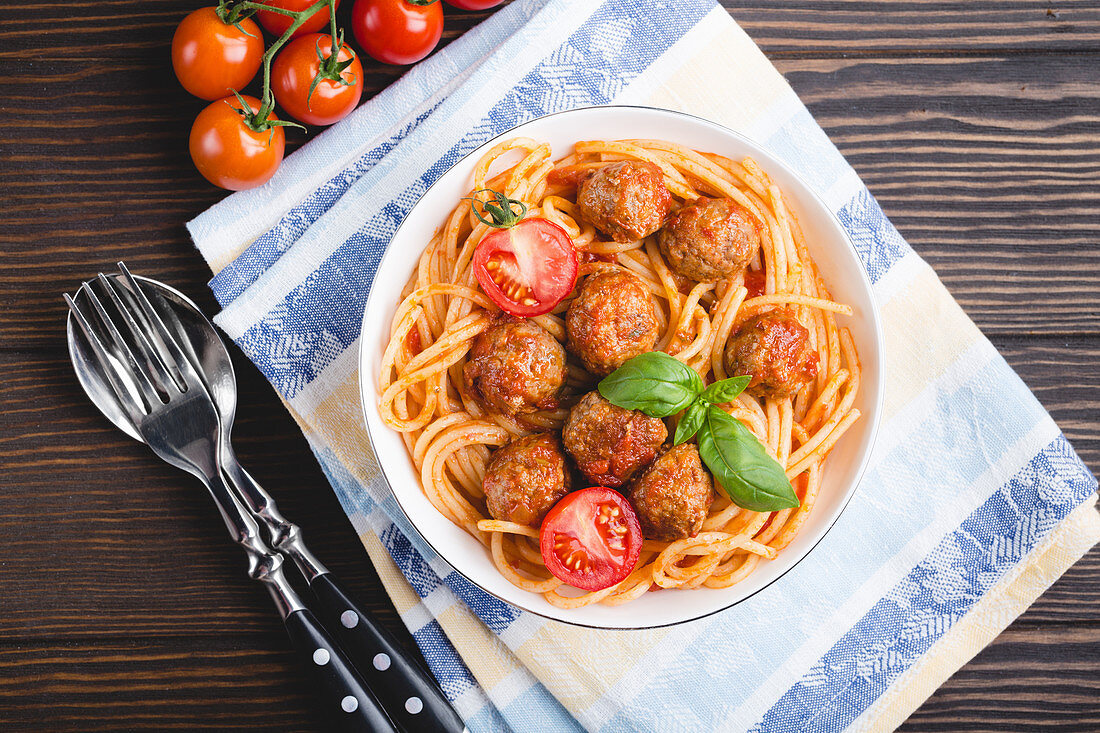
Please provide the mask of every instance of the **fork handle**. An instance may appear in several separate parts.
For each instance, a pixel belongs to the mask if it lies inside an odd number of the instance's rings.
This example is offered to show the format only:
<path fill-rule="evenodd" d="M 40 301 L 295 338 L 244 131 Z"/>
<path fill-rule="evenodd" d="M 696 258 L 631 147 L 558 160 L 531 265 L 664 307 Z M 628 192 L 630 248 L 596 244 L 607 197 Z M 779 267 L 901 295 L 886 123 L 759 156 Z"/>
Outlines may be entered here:
<path fill-rule="evenodd" d="M 435 682 L 402 648 L 392 634 L 378 623 L 372 614 L 355 601 L 331 572 L 316 576 L 309 584 L 318 602 L 316 607 L 325 626 L 333 631 L 338 641 L 357 662 L 358 668 L 369 685 L 388 703 L 387 709 L 393 719 L 401 728 L 410 733 L 425 731 L 459 733 L 465 729 L 463 721 L 450 705 Z"/>
<path fill-rule="evenodd" d="M 289 614 L 284 622 L 300 662 L 314 681 L 318 695 L 328 717 L 342 730 L 359 732 L 366 731 L 373 733 L 393 733 L 395 729 L 374 695 L 363 681 L 347 658 L 309 610 L 299 609 Z"/>

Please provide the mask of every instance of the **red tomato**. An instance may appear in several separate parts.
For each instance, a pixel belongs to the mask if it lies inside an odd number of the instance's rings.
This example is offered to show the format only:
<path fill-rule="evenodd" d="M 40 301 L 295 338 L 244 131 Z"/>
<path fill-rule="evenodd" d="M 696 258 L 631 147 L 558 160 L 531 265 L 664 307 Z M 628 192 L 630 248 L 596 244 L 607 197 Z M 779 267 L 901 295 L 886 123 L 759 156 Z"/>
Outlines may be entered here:
<path fill-rule="evenodd" d="M 494 7 L 502 3 L 504 0 L 445 0 L 448 4 L 454 7 L 466 10 L 482 10 Z"/>
<path fill-rule="evenodd" d="M 258 11 L 255 17 L 262 26 L 277 38 L 282 36 L 293 22 L 291 17 L 274 12 L 268 11 Z M 293 34 L 292 39 L 320 30 L 330 22 L 330 11 L 326 8 L 322 8 L 309 17 Z M 255 0 L 261 4 L 269 6 L 297 12 L 305 10 L 314 4 L 317 0 Z M 335 7 L 338 8 L 340 0 L 335 0 Z"/>
<path fill-rule="evenodd" d="M 569 585 L 588 591 L 597 591 L 612 586 L 627 577 L 634 568 L 640 555 L 643 539 L 638 519 L 629 502 L 619 493 L 607 488 L 595 487 L 569 493 L 553 507 L 542 522 L 540 533 L 540 551 L 547 568 L 553 575 Z"/>
<path fill-rule="evenodd" d="M 474 274 L 484 291 L 502 310 L 519 317 L 531 317 L 549 312 L 573 290 L 578 272 L 578 258 L 571 239 L 565 230 L 547 219 L 535 217 L 523 220 L 511 228 L 494 230 L 483 237 L 475 250 L 473 258 Z"/>
<path fill-rule="evenodd" d="M 189 141 L 190 154 L 196 167 L 205 178 L 219 187 L 231 190 L 241 190 L 259 186 L 272 177 L 283 159 L 286 134 L 281 126 L 258 132 L 249 128 L 241 114 L 233 108 L 241 109 L 236 97 L 226 97 L 210 104 L 199 114 L 192 126 Z M 249 96 L 243 96 L 253 113 L 260 109 L 260 100 Z"/>
<path fill-rule="evenodd" d="M 185 89 L 192 94 L 206 100 L 220 99 L 234 90 L 240 91 L 252 80 L 260 66 L 264 48 L 260 28 L 251 19 L 243 19 L 239 23 L 244 32 L 236 27 L 223 23 L 214 7 L 205 7 L 194 11 L 184 18 L 175 31 L 172 42 L 172 63 L 176 76 Z"/>
<path fill-rule="evenodd" d="M 330 78 L 323 78 L 310 93 L 311 85 L 322 67 L 318 51 L 326 57 L 333 51 L 331 35 L 317 33 L 292 40 L 277 56 L 272 65 L 271 84 L 276 101 L 293 118 L 310 125 L 331 125 L 351 112 L 359 102 L 363 85 L 363 71 L 360 61 L 346 44 L 342 45 L 336 61 L 352 61 L 338 76 L 348 84 L 340 83 Z"/>
<path fill-rule="evenodd" d="M 412 64 L 426 57 L 437 45 L 442 33 L 443 17 L 441 5 L 437 0 L 431 0 L 430 4 L 419 4 L 422 0 L 356 0 L 352 12 L 352 27 L 356 40 L 366 52 L 379 61 L 391 64 Z"/>

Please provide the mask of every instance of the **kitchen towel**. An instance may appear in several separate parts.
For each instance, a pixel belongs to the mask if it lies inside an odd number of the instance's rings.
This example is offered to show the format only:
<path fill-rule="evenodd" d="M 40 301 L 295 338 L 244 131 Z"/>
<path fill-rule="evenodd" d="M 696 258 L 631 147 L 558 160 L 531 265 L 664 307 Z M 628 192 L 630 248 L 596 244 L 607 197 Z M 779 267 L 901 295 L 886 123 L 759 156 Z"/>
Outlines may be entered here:
<path fill-rule="evenodd" d="M 301 426 L 401 614 L 446 693 L 473 730 L 622 730 L 821 731 L 893 729 L 1100 538 L 1094 479 L 1034 397 L 952 299 L 931 269 L 911 250 L 785 81 L 725 10 L 709 0 L 518 0 L 406 73 L 404 77 L 287 159 L 267 186 L 230 196 L 188 224 L 195 243 L 215 274 L 210 285 L 224 308 L 215 319 L 267 376 Z M 363 308 L 379 258 L 404 215 L 433 180 L 482 142 L 536 116 L 576 107 L 609 103 L 640 104 L 685 111 L 719 122 L 761 143 L 797 170 L 833 209 L 851 237 L 870 276 L 885 329 L 886 396 L 883 421 L 869 470 L 837 525 L 807 558 L 767 590 L 722 613 L 675 627 L 629 633 L 581 629 L 522 612 L 474 588 L 431 552 L 404 520 L 379 472 L 365 433 L 357 386 L 358 333 Z"/>

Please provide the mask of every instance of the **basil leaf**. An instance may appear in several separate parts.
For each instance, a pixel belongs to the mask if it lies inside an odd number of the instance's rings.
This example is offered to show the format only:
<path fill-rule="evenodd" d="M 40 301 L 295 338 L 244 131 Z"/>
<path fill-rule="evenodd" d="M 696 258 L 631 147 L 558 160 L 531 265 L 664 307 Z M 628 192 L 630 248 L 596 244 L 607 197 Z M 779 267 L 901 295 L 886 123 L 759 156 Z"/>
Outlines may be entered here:
<path fill-rule="evenodd" d="M 672 415 L 690 405 L 705 387 L 697 372 L 674 358 L 662 352 L 648 352 L 630 359 L 599 383 L 598 390 L 605 399 L 620 407 L 641 411 L 650 416 L 663 418 Z"/>
<path fill-rule="evenodd" d="M 741 375 L 716 382 L 705 389 L 701 395 L 701 399 L 707 402 L 715 404 L 721 404 L 730 402 L 742 393 L 752 379 L 752 375 Z"/>
<path fill-rule="evenodd" d="M 719 484 L 734 503 L 750 511 L 765 512 L 800 506 L 800 502 L 782 467 L 766 451 L 763 445 L 741 422 L 714 405 L 707 405 L 706 419 L 699 432 L 698 447 L 702 459 Z"/>
<path fill-rule="evenodd" d="M 674 445 L 680 445 L 695 435 L 705 420 L 707 414 L 706 403 L 699 400 L 695 400 L 678 423 L 674 436 Z"/>

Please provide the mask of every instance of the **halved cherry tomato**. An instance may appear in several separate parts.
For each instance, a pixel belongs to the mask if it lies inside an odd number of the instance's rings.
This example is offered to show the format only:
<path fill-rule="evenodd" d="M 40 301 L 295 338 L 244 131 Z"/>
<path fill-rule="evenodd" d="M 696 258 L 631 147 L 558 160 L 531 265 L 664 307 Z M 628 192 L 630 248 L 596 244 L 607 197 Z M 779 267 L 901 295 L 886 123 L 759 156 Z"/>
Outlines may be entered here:
<path fill-rule="evenodd" d="M 293 22 L 292 17 L 269 11 L 258 11 L 255 17 L 257 21 L 276 38 L 281 37 Z M 330 19 L 330 11 L 326 8 L 321 8 L 311 16 L 292 34 L 292 38 L 297 38 L 306 34 L 318 31 L 328 24 Z M 317 0 L 255 0 L 264 5 L 297 12 L 305 10 L 314 4 Z M 335 7 L 339 7 L 340 0 L 335 0 Z"/>
<path fill-rule="evenodd" d="M 573 290 L 578 272 L 578 258 L 571 239 L 566 231 L 556 224 L 544 218 L 535 217 L 526 219 L 507 229 L 497 229 L 484 236 L 474 252 L 473 260 L 474 274 L 484 291 L 502 310 L 519 317 L 531 317 L 549 312 Z"/>
<path fill-rule="evenodd" d="M 289 115 L 303 123 L 313 125 L 331 125 L 349 114 L 359 102 L 363 86 L 363 71 L 360 61 L 346 44 L 342 45 L 336 59 L 341 62 L 352 62 L 338 75 L 346 84 L 325 77 L 311 90 L 314 79 L 320 71 L 321 61 L 319 53 L 327 57 L 332 53 L 332 38 L 327 34 L 316 33 L 293 40 L 276 56 L 271 69 L 271 82 L 276 101 Z"/>
<path fill-rule="evenodd" d="M 354 35 L 359 44 L 370 56 L 384 63 L 401 65 L 414 63 L 426 57 L 437 45 L 442 34 L 443 18 L 441 4 L 436 0 L 356 0 L 352 12 L 352 27 Z"/>
<path fill-rule="evenodd" d="M 250 19 L 239 20 L 240 28 L 222 22 L 214 7 L 205 7 L 194 11 L 183 19 L 174 33 L 171 52 L 173 68 L 178 79 L 188 92 L 203 99 L 216 100 L 231 94 L 231 90 L 241 90 L 252 80 L 260 66 L 264 45 L 259 27 Z"/>
<path fill-rule="evenodd" d="M 281 126 L 258 132 L 249 128 L 241 114 L 235 110 L 242 108 L 236 97 L 227 97 L 210 104 L 199 114 L 192 126 L 189 141 L 190 154 L 196 167 L 205 178 L 219 187 L 231 190 L 242 190 L 259 186 L 272 177 L 283 159 L 285 144 L 285 133 Z M 251 96 L 242 96 L 253 112 L 260 111 L 261 101 Z M 278 119 L 272 114 L 270 119 Z"/>
<path fill-rule="evenodd" d="M 629 575 L 637 563 L 642 547 L 643 537 L 635 511 L 621 494 L 608 488 L 595 487 L 569 493 L 553 507 L 542 522 L 540 533 L 540 551 L 547 568 L 553 575 L 569 585 L 588 591 L 598 591 L 618 583 Z"/>
<path fill-rule="evenodd" d="M 448 4 L 454 7 L 466 10 L 482 10 L 494 7 L 502 3 L 504 0 L 445 0 Z"/>

